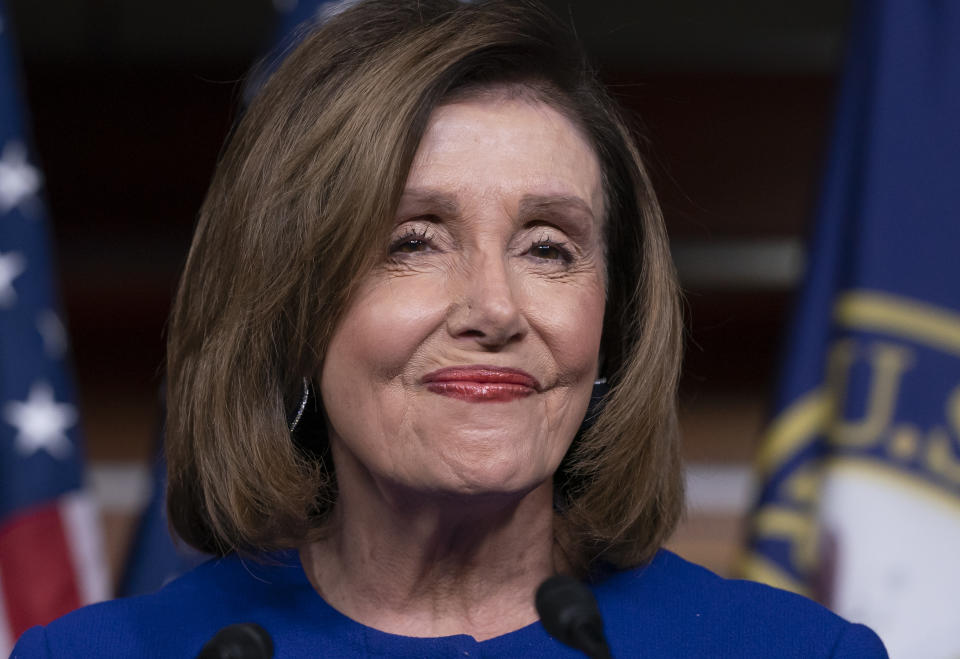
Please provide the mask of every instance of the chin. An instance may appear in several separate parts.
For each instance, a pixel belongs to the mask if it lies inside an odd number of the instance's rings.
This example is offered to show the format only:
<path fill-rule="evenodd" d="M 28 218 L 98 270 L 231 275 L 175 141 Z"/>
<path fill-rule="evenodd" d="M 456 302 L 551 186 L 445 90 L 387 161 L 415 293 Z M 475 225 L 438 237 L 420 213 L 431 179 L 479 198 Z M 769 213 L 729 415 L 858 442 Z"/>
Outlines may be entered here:
<path fill-rule="evenodd" d="M 431 433 L 426 437 L 424 457 L 416 467 L 420 470 L 428 489 L 446 490 L 452 494 L 475 495 L 487 494 L 524 495 L 551 479 L 566 449 L 551 442 L 534 439 L 519 442 L 518 437 L 536 438 L 535 430 L 526 428 L 505 431 L 502 426 L 493 428 L 449 428 L 443 433 Z"/>
<path fill-rule="evenodd" d="M 552 478 L 552 472 L 530 469 L 529 465 L 519 465 L 506 461 L 474 461 L 469 464 L 450 465 L 450 477 L 443 479 L 445 482 L 442 487 L 448 488 L 451 494 L 469 496 L 499 496 L 522 497 Z"/>

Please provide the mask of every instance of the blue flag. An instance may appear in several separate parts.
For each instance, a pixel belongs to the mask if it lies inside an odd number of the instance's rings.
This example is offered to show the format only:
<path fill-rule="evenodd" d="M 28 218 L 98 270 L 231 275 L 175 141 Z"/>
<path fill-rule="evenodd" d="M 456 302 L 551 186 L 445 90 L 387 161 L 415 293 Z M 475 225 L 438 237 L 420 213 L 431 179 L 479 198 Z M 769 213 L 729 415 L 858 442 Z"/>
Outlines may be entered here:
<path fill-rule="evenodd" d="M 320 23 L 339 12 L 358 2 L 358 0 L 274 0 L 274 5 L 277 10 L 277 28 L 275 36 L 275 45 L 288 43 L 304 30 L 308 29 L 311 25 Z"/>
<path fill-rule="evenodd" d="M 49 246 L 47 221 L 41 195 L 43 177 L 31 155 L 15 65 L 10 23 L 0 2 L 0 656 L 10 652 L 13 640 L 29 626 L 44 623 L 85 603 L 107 597 L 107 575 L 100 546 L 99 522 L 91 500 L 82 494 L 83 458 L 73 383 L 68 369 L 66 333 L 59 312 Z"/>
<path fill-rule="evenodd" d="M 949 0 L 876 0 L 856 4 L 825 180 L 805 278 L 789 336 L 774 417 L 756 462 L 760 485 L 741 572 L 746 576 L 817 597 L 848 618 L 870 624 L 883 638 L 893 656 L 955 657 L 960 655 L 960 438 L 960 4 Z"/>
<path fill-rule="evenodd" d="M 142 514 L 134 534 L 125 566 L 117 590 L 119 596 L 129 596 L 143 594 L 155 591 L 171 580 L 195 567 L 210 557 L 192 548 L 172 536 L 167 520 L 165 501 L 166 463 L 160 456 L 154 464 L 152 475 L 153 490 L 147 507 Z"/>

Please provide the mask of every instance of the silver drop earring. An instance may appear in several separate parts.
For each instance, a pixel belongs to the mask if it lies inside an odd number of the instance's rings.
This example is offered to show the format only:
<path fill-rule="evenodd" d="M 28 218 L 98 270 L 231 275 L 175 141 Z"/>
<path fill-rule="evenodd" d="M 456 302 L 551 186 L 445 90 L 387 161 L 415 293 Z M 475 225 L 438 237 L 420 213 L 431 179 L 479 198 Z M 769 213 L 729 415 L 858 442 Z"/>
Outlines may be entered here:
<path fill-rule="evenodd" d="M 302 381 L 303 383 L 303 391 L 298 410 L 292 422 L 290 423 L 289 428 L 290 433 L 293 433 L 299 422 L 306 408 L 309 396 L 309 383 L 308 379 L 304 377 Z"/>

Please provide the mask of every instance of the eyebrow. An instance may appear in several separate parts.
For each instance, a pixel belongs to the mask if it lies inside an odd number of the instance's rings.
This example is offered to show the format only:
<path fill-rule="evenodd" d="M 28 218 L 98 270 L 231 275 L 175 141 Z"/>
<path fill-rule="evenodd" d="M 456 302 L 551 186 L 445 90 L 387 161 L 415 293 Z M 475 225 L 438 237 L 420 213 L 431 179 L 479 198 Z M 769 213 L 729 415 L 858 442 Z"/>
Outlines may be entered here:
<path fill-rule="evenodd" d="M 542 213 L 561 213 L 565 215 L 581 216 L 586 220 L 596 221 L 593 210 L 581 197 L 573 195 L 524 195 L 521 199 L 519 207 L 521 216 L 527 216 Z"/>
<path fill-rule="evenodd" d="M 437 210 L 446 215 L 453 216 L 458 216 L 460 212 L 460 206 L 455 196 L 447 193 L 427 189 L 409 188 L 402 193 L 400 203 L 401 207 L 411 204 L 418 206 L 422 206 Z"/>

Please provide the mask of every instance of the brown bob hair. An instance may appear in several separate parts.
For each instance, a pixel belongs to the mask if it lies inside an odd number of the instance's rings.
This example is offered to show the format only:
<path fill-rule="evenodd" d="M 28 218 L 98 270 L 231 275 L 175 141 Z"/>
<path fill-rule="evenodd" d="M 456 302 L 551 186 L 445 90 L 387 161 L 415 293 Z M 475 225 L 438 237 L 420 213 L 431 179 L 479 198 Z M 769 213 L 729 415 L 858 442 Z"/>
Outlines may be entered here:
<path fill-rule="evenodd" d="M 603 405 L 567 455 L 558 484 L 557 541 L 575 570 L 586 571 L 599 560 L 624 568 L 646 562 L 674 529 L 682 510 L 683 490 L 675 405 L 682 331 L 676 282 L 660 211 L 644 166 L 623 119 L 584 59 L 571 31 L 533 2 L 496 0 L 466 4 L 452 0 L 368 0 L 357 3 L 302 37 L 254 99 L 228 142 L 205 199 L 172 313 L 168 339 L 167 504 L 172 528 L 192 546 L 210 553 L 253 552 L 298 546 L 320 536 L 337 495 L 334 469 L 318 438 L 322 450 L 307 450 L 292 440 L 287 421 L 300 402 L 304 378 L 320 372 L 332 334 L 358 283 L 382 257 L 410 165 L 432 110 L 447 100 L 495 88 L 514 88 L 559 110 L 584 132 L 600 159 L 606 195 L 607 300 L 602 341 L 603 371 L 611 387 Z"/>

